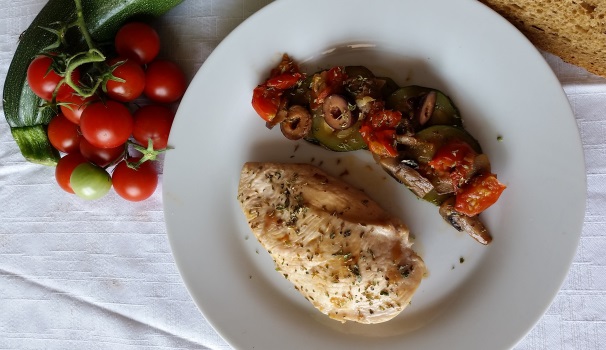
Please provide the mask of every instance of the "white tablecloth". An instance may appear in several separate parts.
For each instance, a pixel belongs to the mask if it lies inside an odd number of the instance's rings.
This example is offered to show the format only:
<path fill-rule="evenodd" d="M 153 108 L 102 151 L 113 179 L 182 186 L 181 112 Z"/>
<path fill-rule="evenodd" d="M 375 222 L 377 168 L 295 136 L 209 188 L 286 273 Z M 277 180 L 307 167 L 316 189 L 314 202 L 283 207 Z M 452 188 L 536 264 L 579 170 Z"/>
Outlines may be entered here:
<path fill-rule="evenodd" d="M 54 169 L 25 162 L 12 138 L 4 117 L 0 121 L 0 349 L 231 349 L 205 320 L 190 298 L 173 261 L 166 235 L 162 207 L 161 184 L 152 198 L 141 203 L 132 203 L 122 200 L 113 192 L 101 200 L 86 202 L 64 192 L 55 184 Z M 581 135 L 587 164 L 588 195 L 586 217 L 579 248 L 565 283 L 546 313 L 515 349 L 606 349 L 606 81 L 545 53 L 546 59 L 558 76 L 571 102 Z M 269 0 L 187 0 L 157 22 L 163 42 L 162 55 L 177 61 L 191 78 L 218 43 L 244 19 L 271 1 Z M 44 4 L 44 0 L 0 0 L 0 80 L 3 84 L 18 38 Z"/>

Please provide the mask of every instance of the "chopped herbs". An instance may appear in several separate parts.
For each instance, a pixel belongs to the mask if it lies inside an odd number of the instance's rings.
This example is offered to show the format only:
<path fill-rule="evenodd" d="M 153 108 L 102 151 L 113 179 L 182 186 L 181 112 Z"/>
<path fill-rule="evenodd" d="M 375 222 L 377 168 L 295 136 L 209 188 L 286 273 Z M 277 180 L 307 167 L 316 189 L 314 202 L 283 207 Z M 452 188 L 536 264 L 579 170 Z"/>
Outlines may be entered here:
<path fill-rule="evenodd" d="M 356 279 L 359 281 L 361 280 L 361 276 L 358 265 L 356 264 L 352 264 L 354 265 L 349 265 L 348 267 L 351 273 L 357 277 Z"/>
<path fill-rule="evenodd" d="M 396 249 L 387 249 L 381 244 L 388 244 L 384 231 L 377 222 L 364 218 L 353 222 L 350 217 L 355 218 L 356 212 L 376 208 L 372 201 L 363 197 L 337 203 L 318 200 L 324 187 L 329 192 L 329 187 L 338 185 L 335 180 L 322 172 L 313 170 L 305 179 L 302 172 L 298 174 L 274 168 L 266 171 L 260 169 L 255 178 L 249 182 L 245 193 L 237 197 L 245 208 L 245 213 L 254 212 L 254 216 L 248 218 L 249 223 L 259 241 L 267 250 L 273 259 L 275 271 L 293 283 L 293 287 L 315 305 L 333 304 L 330 314 L 340 320 L 358 320 L 379 319 L 385 314 L 402 310 L 398 303 L 406 293 L 403 288 L 411 284 L 411 273 L 416 267 L 413 262 L 403 260 L 403 252 Z M 346 185 L 341 188 L 346 192 L 351 188 Z M 261 254 L 259 249 L 253 248 L 256 254 Z M 314 191 L 307 192 L 307 185 Z M 408 277 L 409 281 L 402 281 Z"/>
<path fill-rule="evenodd" d="M 404 266 L 399 266 L 398 269 L 399 273 L 405 278 L 409 277 L 409 276 L 413 269 L 413 267 L 409 265 L 402 265 Z"/>

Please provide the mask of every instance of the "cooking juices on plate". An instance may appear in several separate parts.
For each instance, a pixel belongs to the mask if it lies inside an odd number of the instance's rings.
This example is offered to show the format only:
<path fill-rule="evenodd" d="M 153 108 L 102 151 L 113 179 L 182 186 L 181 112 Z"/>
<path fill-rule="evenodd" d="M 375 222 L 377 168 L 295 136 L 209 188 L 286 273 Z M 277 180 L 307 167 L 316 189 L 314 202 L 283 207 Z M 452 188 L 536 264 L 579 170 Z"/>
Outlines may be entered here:
<path fill-rule="evenodd" d="M 475 138 L 464 129 L 460 113 L 450 98 L 439 90 L 421 86 L 399 86 L 392 78 L 376 76 L 365 66 L 337 66 L 306 75 L 288 55 L 284 54 L 280 63 L 271 70 L 270 76 L 253 90 L 252 106 L 270 129 L 277 125 L 286 138 L 293 140 L 303 139 L 332 151 L 343 152 L 361 150 L 369 151 L 386 172 L 403 184 L 417 196 L 438 206 L 440 215 L 457 230 L 466 232 L 481 244 L 490 244 L 492 237 L 478 216 L 496 202 L 506 187 L 491 170 L 490 161 Z"/>

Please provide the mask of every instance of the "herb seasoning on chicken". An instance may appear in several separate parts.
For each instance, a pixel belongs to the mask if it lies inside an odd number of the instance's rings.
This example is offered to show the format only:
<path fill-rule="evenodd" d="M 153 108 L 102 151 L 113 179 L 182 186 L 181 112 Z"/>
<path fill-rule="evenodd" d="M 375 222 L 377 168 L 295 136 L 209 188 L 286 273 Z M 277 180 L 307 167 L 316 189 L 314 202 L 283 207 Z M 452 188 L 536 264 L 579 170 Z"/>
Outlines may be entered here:
<path fill-rule="evenodd" d="M 314 307 L 335 320 L 365 323 L 378 323 L 387 321 L 398 315 L 409 303 L 425 272 L 425 266 L 421 258 L 412 250 L 407 227 L 397 218 L 386 212 L 374 201 L 361 191 L 326 173 L 313 165 L 272 163 L 246 163 L 243 168 L 239 185 L 238 198 L 252 231 L 274 260 L 276 267 Z"/>

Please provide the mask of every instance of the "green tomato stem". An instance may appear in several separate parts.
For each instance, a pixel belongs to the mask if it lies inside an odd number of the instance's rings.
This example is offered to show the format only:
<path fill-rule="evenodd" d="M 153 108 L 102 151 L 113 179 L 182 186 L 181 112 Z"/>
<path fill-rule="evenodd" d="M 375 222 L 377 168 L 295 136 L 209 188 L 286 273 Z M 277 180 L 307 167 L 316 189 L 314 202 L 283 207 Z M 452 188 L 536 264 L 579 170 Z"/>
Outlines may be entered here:
<path fill-rule="evenodd" d="M 124 160 L 126 161 L 126 159 L 128 152 L 128 141 L 124 146 L 124 148 L 120 156 L 118 157 L 113 161 L 109 164 L 106 166 L 102 168 L 106 170 L 109 168 L 111 168 L 115 166 L 119 163 Z"/>
<path fill-rule="evenodd" d="M 91 50 L 96 48 L 93 41 L 91 36 L 86 26 L 83 14 L 83 12 L 81 0 L 74 0 L 76 8 L 77 16 L 76 23 L 85 40 L 87 44 L 89 49 Z"/>
<path fill-rule="evenodd" d="M 67 68 L 65 72 L 65 81 L 71 88 L 75 90 L 77 94 L 84 98 L 94 95 L 97 89 L 103 80 L 98 78 L 94 85 L 91 89 L 84 89 L 72 80 L 72 74 L 76 68 L 84 64 L 93 63 L 104 62 L 107 58 L 98 50 L 93 48 L 86 52 L 77 54 L 70 58 L 68 62 Z"/>
<path fill-rule="evenodd" d="M 127 166 L 132 169 L 137 170 L 141 164 L 147 161 L 155 161 L 158 155 L 168 150 L 168 147 L 160 150 L 155 150 L 153 146 L 153 140 L 150 138 L 148 141 L 148 147 L 146 148 L 132 141 L 127 141 L 132 145 L 134 149 L 142 153 L 143 156 L 139 159 L 139 161 L 135 163 L 126 161 Z"/>

